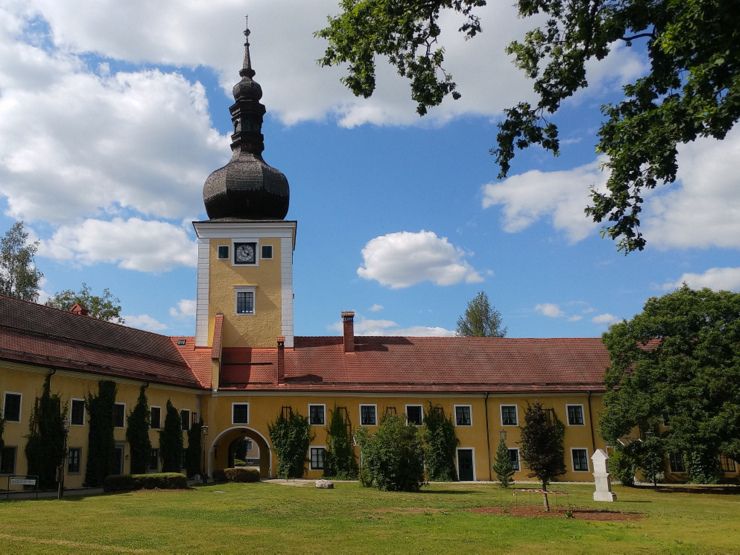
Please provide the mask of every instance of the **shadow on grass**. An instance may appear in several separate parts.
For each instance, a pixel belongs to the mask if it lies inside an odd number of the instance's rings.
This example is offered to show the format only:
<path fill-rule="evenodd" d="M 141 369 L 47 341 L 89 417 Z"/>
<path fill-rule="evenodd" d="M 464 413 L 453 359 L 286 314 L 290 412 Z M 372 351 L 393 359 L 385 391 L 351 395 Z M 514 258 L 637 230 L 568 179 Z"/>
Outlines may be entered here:
<path fill-rule="evenodd" d="M 432 495 L 464 495 L 476 493 L 475 491 L 471 490 L 421 490 L 417 493 Z"/>

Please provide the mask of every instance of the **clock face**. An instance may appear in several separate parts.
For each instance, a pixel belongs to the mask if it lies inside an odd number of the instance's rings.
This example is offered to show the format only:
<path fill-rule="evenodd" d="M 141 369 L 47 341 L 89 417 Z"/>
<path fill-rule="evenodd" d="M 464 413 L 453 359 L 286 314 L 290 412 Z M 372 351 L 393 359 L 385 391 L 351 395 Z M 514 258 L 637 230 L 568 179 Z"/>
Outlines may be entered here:
<path fill-rule="evenodd" d="M 255 255 L 256 251 L 256 243 L 252 242 L 247 243 L 235 243 L 234 248 L 234 260 L 235 264 L 254 264 L 256 261 Z"/>

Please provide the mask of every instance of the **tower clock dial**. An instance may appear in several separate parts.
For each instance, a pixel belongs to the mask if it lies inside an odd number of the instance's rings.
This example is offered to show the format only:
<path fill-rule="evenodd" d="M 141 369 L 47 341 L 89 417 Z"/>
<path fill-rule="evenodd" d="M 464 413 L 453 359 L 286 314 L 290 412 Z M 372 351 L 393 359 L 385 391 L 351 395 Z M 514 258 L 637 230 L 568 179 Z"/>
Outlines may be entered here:
<path fill-rule="evenodd" d="M 234 243 L 234 264 L 256 264 L 256 242 L 245 242 L 243 243 Z"/>

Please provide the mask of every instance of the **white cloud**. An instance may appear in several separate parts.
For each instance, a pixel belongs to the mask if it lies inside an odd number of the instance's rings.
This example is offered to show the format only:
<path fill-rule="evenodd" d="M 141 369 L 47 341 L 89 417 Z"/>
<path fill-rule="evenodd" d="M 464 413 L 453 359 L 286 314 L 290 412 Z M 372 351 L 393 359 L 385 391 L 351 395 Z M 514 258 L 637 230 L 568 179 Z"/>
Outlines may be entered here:
<path fill-rule="evenodd" d="M 503 228 L 506 232 L 513 233 L 522 231 L 540 219 L 549 218 L 554 228 L 565 233 L 570 242 L 576 242 L 585 238 L 596 226 L 583 212 L 589 201 L 589 187 L 603 188 L 608 175 L 601 171 L 602 160 L 598 159 L 591 163 L 564 171 L 545 172 L 534 170 L 512 176 L 499 183 L 490 183 L 483 186 L 483 208 L 499 205 L 503 207 Z"/>
<path fill-rule="evenodd" d="M 138 315 L 124 315 L 123 318 L 127 326 L 154 332 L 159 332 L 168 329 L 166 325 L 160 322 L 148 314 L 142 314 Z"/>
<path fill-rule="evenodd" d="M 191 318 L 195 316 L 196 312 L 196 301 L 193 299 L 180 299 L 175 307 L 170 307 L 169 312 L 170 316 L 177 318 Z"/>
<path fill-rule="evenodd" d="M 376 303 L 371 306 L 370 306 L 369 310 L 374 313 L 382 311 L 384 307 L 381 305 Z"/>
<path fill-rule="evenodd" d="M 392 288 L 404 288 L 425 281 L 429 281 L 437 285 L 447 286 L 462 282 L 471 283 L 481 282 L 483 278 L 465 259 L 467 253 L 450 243 L 446 237 L 439 238 L 434 232 L 423 230 L 419 232 L 397 232 L 377 237 L 369 241 L 362 250 L 363 264 L 357 270 L 358 275 L 364 279 L 375 280 L 385 286 Z"/>
<path fill-rule="evenodd" d="M 147 221 L 137 218 L 124 219 L 116 218 L 110 221 L 88 219 L 77 225 L 61 226 L 50 239 L 42 241 L 39 248 L 39 256 L 60 260 L 72 261 L 84 265 L 103 263 L 117 264 L 120 268 L 145 272 L 157 272 L 166 271 L 179 266 L 194 267 L 196 262 L 196 247 L 183 228 L 165 222 Z"/>
<path fill-rule="evenodd" d="M 592 322 L 598 324 L 604 324 L 608 325 L 619 321 L 619 318 L 609 313 L 604 313 L 595 316 L 592 318 Z"/>
<path fill-rule="evenodd" d="M 554 318 L 559 318 L 565 316 L 565 314 L 561 308 L 557 304 L 551 303 L 544 303 L 535 305 L 535 311 L 547 317 Z"/>
<path fill-rule="evenodd" d="M 685 283 L 693 289 L 707 288 L 718 291 L 721 290 L 740 291 L 740 267 L 715 267 L 707 270 L 703 273 L 684 273 L 677 280 L 663 284 L 663 288 L 667 290 L 677 288 Z"/>
<path fill-rule="evenodd" d="M 428 326 L 421 326 L 401 327 L 395 322 L 391 320 L 371 319 L 367 319 L 360 317 L 354 322 L 354 331 L 357 336 L 396 336 L 419 337 L 440 337 L 455 336 L 457 332 L 442 327 Z M 330 330 L 341 333 L 343 328 L 341 322 L 336 322 L 329 326 Z"/>

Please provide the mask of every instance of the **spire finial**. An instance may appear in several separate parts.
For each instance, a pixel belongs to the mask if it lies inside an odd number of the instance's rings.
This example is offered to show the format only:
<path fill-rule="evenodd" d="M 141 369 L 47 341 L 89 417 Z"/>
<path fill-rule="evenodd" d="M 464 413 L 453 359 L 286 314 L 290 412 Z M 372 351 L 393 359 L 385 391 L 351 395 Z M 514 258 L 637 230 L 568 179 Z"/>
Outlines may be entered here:
<path fill-rule="evenodd" d="M 252 69 L 251 62 L 250 52 L 249 47 L 250 46 L 249 39 L 250 31 L 248 25 L 248 14 L 246 17 L 245 15 L 246 23 L 244 34 L 245 36 L 245 52 L 244 56 L 243 67 L 239 72 L 242 77 L 247 77 L 251 79 L 255 75 L 255 71 Z"/>

